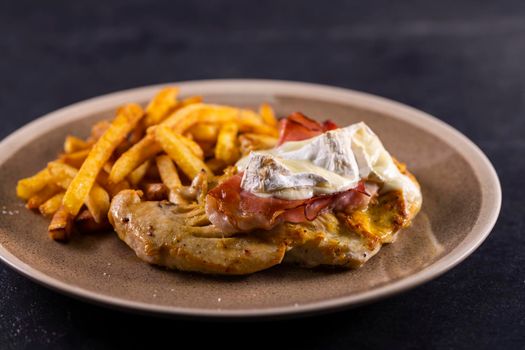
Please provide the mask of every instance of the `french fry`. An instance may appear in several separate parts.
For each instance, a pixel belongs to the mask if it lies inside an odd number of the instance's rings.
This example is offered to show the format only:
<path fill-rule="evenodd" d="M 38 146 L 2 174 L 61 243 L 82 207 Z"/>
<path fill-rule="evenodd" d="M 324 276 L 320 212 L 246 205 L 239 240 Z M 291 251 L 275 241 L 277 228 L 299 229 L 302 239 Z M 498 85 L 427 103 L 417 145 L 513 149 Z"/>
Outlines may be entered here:
<path fill-rule="evenodd" d="M 107 130 L 94 145 L 85 161 L 68 188 L 63 199 L 63 206 L 74 216 L 77 214 L 89 193 L 95 181 L 97 175 L 111 155 L 116 147 L 121 143 L 129 132 L 133 129 L 143 116 L 142 108 L 136 104 L 129 104 L 119 109 L 116 117 Z"/>
<path fill-rule="evenodd" d="M 71 182 L 76 175 L 78 171 L 77 169 L 69 165 L 57 161 L 49 162 L 47 168 L 50 174 L 51 174 L 50 181 L 62 188 L 62 189 L 67 190 Z"/>
<path fill-rule="evenodd" d="M 78 168 L 80 167 L 87 157 L 91 149 L 87 148 L 85 149 L 79 150 L 74 152 L 62 154 L 59 158 L 60 161 Z"/>
<path fill-rule="evenodd" d="M 98 222 L 102 221 L 109 209 L 109 195 L 96 181 L 93 185 L 84 202 L 92 214 L 95 220 Z M 56 162 L 51 162 L 47 165 L 49 170 L 53 176 L 53 179 L 57 185 L 65 189 L 69 189 L 73 180 L 79 172 L 74 168 L 65 164 Z"/>
<path fill-rule="evenodd" d="M 167 186 L 170 191 L 172 191 L 181 186 L 181 182 L 172 159 L 166 155 L 161 155 L 156 157 L 156 163 L 162 182 Z"/>
<path fill-rule="evenodd" d="M 224 124 L 224 123 L 238 120 L 242 121 L 243 128 L 248 131 L 254 131 L 276 135 L 277 131 L 258 120 L 257 116 L 254 112 L 226 106 L 204 104 L 200 103 L 195 103 L 176 111 L 159 125 L 170 127 L 177 133 L 183 134 L 189 128 L 197 123 L 213 123 Z M 109 180 L 112 182 L 118 182 L 122 180 L 141 164 L 148 159 L 159 153 L 162 149 L 153 136 L 157 126 L 148 128 L 148 133 L 143 139 L 133 146 L 118 159 L 112 169 Z"/>
<path fill-rule="evenodd" d="M 58 186 L 52 183 L 47 185 L 41 190 L 37 193 L 29 198 L 26 204 L 27 209 L 35 209 L 37 208 L 61 190 Z"/>
<path fill-rule="evenodd" d="M 74 229 L 86 233 L 112 229 L 107 216 L 111 198 L 124 189 L 142 189 L 146 200 L 169 200 L 175 203 L 193 200 L 193 189 L 197 184 L 200 192 L 198 203 L 203 202 L 207 192 L 207 187 L 233 174 L 237 169 L 232 165 L 241 156 L 254 150 L 271 148 L 276 145 L 278 133 L 275 114 L 270 104 L 262 104 L 257 113 L 251 110 L 222 105 L 202 103 L 202 96 L 191 96 L 178 101 L 179 88 L 168 86 L 157 93 L 144 110 L 138 104 L 129 104 L 119 109 L 113 121 L 102 120 L 93 125 L 90 136 L 86 140 L 68 134 L 63 145 L 64 153 L 37 174 L 19 181 L 16 190 L 19 197 L 27 201 L 26 206 L 31 209 L 38 208 L 41 214 L 52 218 L 48 229 L 50 238 L 60 241 L 68 241 Z M 192 180 L 191 191 L 185 195 L 180 176 Z M 216 178 L 214 174 L 223 174 Z"/>
<path fill-rule="evenodd" d="M 204 159 L 204 153 L 202 149 L 199 145 L 199 144 L 192 140 L 186 137 L 181 135 L 180 139 L 192 153 L 196 156 L 201 159 Z"/>
<path fill-rule="evenodd" d="M 139 125 L 132 130 L 130 134 L 128 134 L 127 140 L 129 144 L 130 147 L 135 144 L 141 140 L 145 133 L 145 126 L 140 123 L 139 124 Z"/>
<path fill-rule="evenodd" d="M 151 101 L 148 105 L 146 109 L 146 115 L 144 120 L 146 127 L 157 124 L 163 120 L 168 114 L 177 104 L 177 100 L 176 98 L 179 92 L 179 89 L 174 87 L 167 87 L 158 92 L 157 94 Z"/>
<path fill-rule="evenodd" d="M 64 191 L 61 191 L 50 198 L 38 207 L 38 208 L 40 212 L 43 216 L 50 216 L 54 215 L 57 210 L 59 209 L 62 204 L 62 200 L 65 193 Z"/>
<path fill-rule="evenodd" d="M 279 138 L 275 137 L 261 134 L 253 133 L 245 133 L 241 135 L 244 136 L 249 139 L 261 144 L 270 145 L 267 147 L 271 148 L 275 146 Z"/>
<path fill-rule="evenodd" d="M 89 233 L 103 231 L 111 230 L 112 226 L 110 224 L 106 217 L 106 219 L 99 223 L 96 222 L 93 217 L 89 210 L 83 209 L 75 219 L 75 226 L 78 231 L 82 233 Z"/>
<path fill-rule="evenodd" d="M 155 137 L 165 151 L 175 162 L 180 169 L 192 180 L 203 168 L 210 177 L 214 175 L 204 162 L 192 153 L 182 140 L 182 135 L 177 134 L 171 130 L 166 126 L 161 126 L 155 129 Z"/>
<path fill-rule="evenodd" d="M 219 133 L 215 150 L 215 158 L 223 161 L 228 164 L 232 164 L 239 158 L 240 154 L 239 150 L 236 144 L 237 142 L 238 125 L 234 122 L 230 122 L 223 125 Z"/>
<path fill-rule="evenodd" d="M 232 122 L 237 122 L 241 131 L 246 132 L 254 132 L 274 136 L 278 136 L 278 132 L 277 128 L 264 124 L 256 113 L 250 110 L 237 108 L 226 106 L 210 104 L 197 103 L 177 110 L 160 124 L 173 129 L 177 133 L 182 134 L 194 125 L 198 123 L 221 124 Z"/>
<path fill-rule="evenodd" d="M 127 151 L 119 157 L 113 166 L 110 173 L 109 180 L 110 182 L 117 183 L 121 181 L 139 166 L 162 150 L 161 146 L 155 141 L 155 136 L 150 134 L 145 136 L 143 139 L 134 145 Z"/>
<path fill-rule="evenodd" d="M 203 101 L 203 97 L 201 96 L 190 96 L 190 97 L 183 99 L 180 104 L 181 106 L 181 108 L 193 104 L 200 103 Z"/>
<path fill-rule="evenodd" d="M 136 186 L 139 184 L 146 174 L 149 167 L 150 167 L 151 161 L 147 160 L 140 165 L 135 169 L 128 175 L 128 179 L 132 186 Z"/>
<path fill-rule="evenodd" d="M 222 124 L 236 120 L 239 114 L 239 109 L 232 107 L 200 103 L 196 103 L 177 110 L 160 124 L 173 129 L 174 132 L 182 134 L 191 127 L 198 123 Z"/>
<path fill-rule="evenodd" d="M 22 179 L 18 181 L 16 190 L 17 196 L 25 200 L 29 199 L 30 197 L 34 195 L 45 187 L 51 180 L 51 176 L 47 168 L 40 171 L 36 174 L 30 177 Z"/>
<path fill-rule="evenodd" d="M 64 152 L 67 153 L 72 153 L 83 150 L 90 147 L 90 143 L 83 140 L 79 138 L 74 136 L 68 135 L 65 140 L 64 145 Z"/>
<path fill-rule="evenodd" d="M 91 190 L 85 200 L 86 206 L 97 224 L 103 222 L 106 217 L 109 210 L 110 204 L 110 199 L 109 195 L 102 187 L 98 186 L 93 186 Z"/>
<path fill-rule="evenodd" d="M 190 128 L 189 131 L 194 138 L 196 140 L 200 142 L 216 142 L 219 130 L 219 128 L 217 125 L 209 124 L 199 123 Z"/>
<path fill-rule="evenodd" d="M 111 160 L 108 160 L 103 166 L 102 168 L 105 172 L 109 174 L 110 173 L 112 168 L 114 164 Z"/>
<path fill-rule="evenodd" d="M 91 189 L 83 203 L 87 206 L 90 211 L 97 222 L 101 222 L 107 214 L 109 209 L 110 199 L 108 194 L 98 183 L 94 182 Z M 57 162 L 57 161 L 48 163 L 48 169 L 52 175 L 52 179 L 56 184 L 64 189 L 69 190 L 71 187 L 72 183 L 78 174 L 78 171 L 74 168 L 66 164 Z"/>
<path fill-rule="evenodd" d="M 278 131 L 276 127 L 270 126 L 264 123 L 258 118 L 256 114 L 250 111 L 245 111 L 239 115 L 238 123 L 240 132 L 250 132 L 277 137 L 278 135 Z"/>
<path fill-rule="evenodd" d="M 91 130 L 91 134 L 89 138 L 88 137 L 88 142 L 93 143 L 97 141 L 107 130 L 110 126 L 110 122 L 107 120 L 103 120 L 94 124 Z"/>
<path fill-rule="evenodd" d="M 260 106 L 259 110 L 259 114 L 261 115 L 263 122 L 272 127 L 277 127 L 278 122 L 275 116 L 275 113 L 273 109 L 269 104 L 265 103 L 264 103 Z"/>
<path fill-rule="evenodd" d="M 191 96 L 179 102 L 172 108 L 171 113 L 166 117 L 169 117 L 174 114 L 181 109 L 190 105 L 198 104 L 202 104 L 202 100 L 203 100 L 202 96 Z M 147 129 L 148 133 L 152 133 L 157 125 L 148 125 Z M 164 120 L 159 123 L 160 124 L 164 124 L 167 119 L 165 116 Z"/>
<path fill-rule="evenodd" d="M 48 232 L 51 239 L 58 241 L 68 241 L 72 233 L 73 225 L 73 219 L 74 217 L 65 206 L 62 205 L 55 213 L 52 218 L 51 222 L 48 228 Z"/>
<path fill-rule="evenodd" d="M 143 123 L 139 123 L 126 137 L 124 141 L 117 148 L 114 153 L 115 155 L 119 156 L 126 152 L 129 149 L 135 144 L 141 140 L 144 135 L 145 131 L 145 127 Z"/>
<path fill-rule="evenodd" d="M 274 137 L 270 136 L 251 133 L 246 133 L 239 136 L 239 140 L 241 152 L 243 156 L 248 155 L 251 151 L 269 149 L 274 147 L 277 145 L 278 139 Z"/>

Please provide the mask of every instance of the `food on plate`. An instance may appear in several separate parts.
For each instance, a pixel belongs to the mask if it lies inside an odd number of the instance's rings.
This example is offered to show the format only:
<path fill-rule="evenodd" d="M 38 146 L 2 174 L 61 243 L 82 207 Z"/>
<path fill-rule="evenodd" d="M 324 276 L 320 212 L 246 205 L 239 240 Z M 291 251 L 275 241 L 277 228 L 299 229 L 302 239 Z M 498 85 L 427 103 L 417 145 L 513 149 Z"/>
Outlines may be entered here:
<path fill-rule="evenodd" d="M 54 214 L 48 229 L 49 235 L 53 240 L 60 241 L 67 241 L 70 237 L 72 233 L 73 227 L 73 221 L 74 217 L 69 212 L 65 206 L 62 204 Z"/>
<path fill-rule="evenodd" d="M 173 269 L 214 274 L 248 274 L 286 262 L 308 267 L 324 266 L 359 267 L 377 253 L 383 244 L 394 242 L 400 230 L 410 225 L 423 203 L 418 182 L 405 166 L 390 155 L 374 132 L 363 122 L 341 127 L 328 120 L 321 123 L 297 112 L 279 120 L 270 104 L 262 104 L 258 110 L 204 103 L 202 97 L 194 96 L 179 100 L 179 88 L 168 87 L 157 93 L 145 108 L 132 103 L 119 109 L 114 120 L 97 122 L 86 139 L 69 135 L 64 143 L 64 152 L 35 175 L 18 181 L 17 195 L 28 202 L 26 206 L 52 218 L 48 231 L 52 240 L 67 241 L 76 232 L 83 234 L 112 229 L 143 261 Z"/>

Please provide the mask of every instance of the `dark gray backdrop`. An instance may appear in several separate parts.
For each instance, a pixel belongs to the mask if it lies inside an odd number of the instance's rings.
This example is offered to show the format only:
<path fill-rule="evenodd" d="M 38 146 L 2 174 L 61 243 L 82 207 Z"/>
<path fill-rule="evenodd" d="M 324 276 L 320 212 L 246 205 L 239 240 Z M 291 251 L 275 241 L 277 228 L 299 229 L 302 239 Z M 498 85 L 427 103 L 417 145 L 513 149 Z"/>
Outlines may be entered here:
<path fill-rule="evenodd" d="M 169 81 L 216 78 L 270 78 L 307 81 L 353 88 L 392 98 L 433 114 L 465 133 L 486 152 L 499 173 L 503 189 L 503 209 L 497 225 L 485 244 L 462 264 L 439 279 L 409 292 L 366 307 L 319 317 L 274 323 L 200 323 L 167 320 L 126 314 L 86 304 L 49 291 L 0 264 L 0 347 L 86 348 L 146 344 L 169 340 L 168 346 L 179 348 L 184 340 L 249 348 L 252 344 L 280 347 L 288 344 L 303 348 L 443 348 L 516 348 L 525 347 L 525 211 L 523 181 L 525 166 L 525 3 L 521 1 L 177 1 L 13 1 L 0 0 L 0 138 L 34 118 L 68 104 L 116 90 Z M 202 330 L 200 338 L 189 335 L 192 330 Z"/>

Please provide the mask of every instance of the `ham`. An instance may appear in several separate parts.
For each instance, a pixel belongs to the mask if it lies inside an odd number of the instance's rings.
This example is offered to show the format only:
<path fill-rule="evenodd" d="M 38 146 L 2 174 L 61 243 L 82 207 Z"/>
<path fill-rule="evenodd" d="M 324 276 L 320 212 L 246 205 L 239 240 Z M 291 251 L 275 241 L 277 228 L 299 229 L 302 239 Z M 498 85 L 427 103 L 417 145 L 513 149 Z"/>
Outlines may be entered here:
<path fill-rule="evenodd" d="M 322 124 L 318 123 L 318 122 L 307 117 L 299 112 L 294 112 L 288 117 L 281 120 L 279 125 L 280 131 L 278 145 L 288 141 L 300 141 L 317 136 L 329 130 L 337 129 L 338 127 L 334 122 L 327 120 Z"/>
<path fill-rule="evenodd" d="M 237 232 L 245 232 L 257 229 L 269 230 L 281 222 L 299 223 L 314 220 L 324 209 L 332 209 L 346 212 L 367 206 L 370 199 L 374 194 L 366 192 L 365 182 L 360 182 L 356 188 L 336 194 L 314 197 L 303 200 L 287 200 L 269 197 L 260 197 L 241 189 L 242 172 L 226 180 L 210 191 L 207 196 L 206 207 L 206 212 L 211 223 L 218 227 L 226 233 Z"/>
<path fill-rule="evenodd" d="M 340 193 L 314 197 L 302 200 L 288 200 L 270 197 L 260 197 L 242 189 L 241 184 L 243 173 L 237 173 L 207 193 L 206 212 L 210 222 L 226 233 L 250 231 L 256 229 L 262 229 L 269 230 L 279 223 L 286 222 L 299 223 L 313 220 L 324 210 L 330 209 L 348 212 L 355 209 L 367 206 L 370 199 L 378 188 L 362 181 L 354 188 Z M 279 144 L 289 141 L 298 141 L 313 137 L 329 130 L 337 129 L 337 125 L 329 120 L 321 124 L 307 117 L 297 111 L 281 122 Z"/>

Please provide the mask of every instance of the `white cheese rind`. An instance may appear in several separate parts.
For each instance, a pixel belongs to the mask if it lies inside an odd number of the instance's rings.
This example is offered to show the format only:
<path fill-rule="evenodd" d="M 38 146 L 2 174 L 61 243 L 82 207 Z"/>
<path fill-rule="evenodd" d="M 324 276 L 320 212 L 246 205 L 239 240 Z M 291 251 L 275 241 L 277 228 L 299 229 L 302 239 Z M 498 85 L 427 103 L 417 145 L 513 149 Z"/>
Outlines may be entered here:
<path fill-rule="evenodd" d="M 382 188 L 383 192 L 396 189 L 402 190 L 407 200 L 412 203 L 421 204 L 421 194 L 417 185 L 399 171 L 392 158 L 386 150 L 377 136 L 365 123 L 361 122 L 342 128 L 330 131 L 309 139 L 301 141 L 291 141 L 271 150 L 253 152 L 246 158 L 240 160 L 237 165 L 240 171 L 244 171 L 241 187 L 245 190 L 262 197 L 273 197 L 290 200 L 297 199 L 306 199 L 317 195 L 338 193 L 355 187 L 361 179 L 378 181 L 384 184 Z"/>

